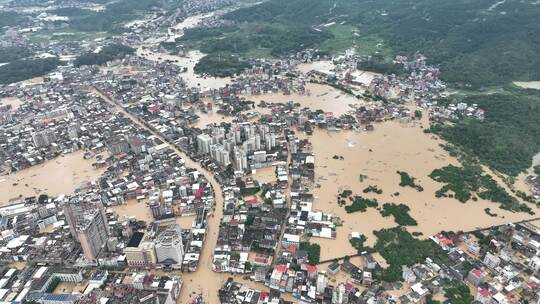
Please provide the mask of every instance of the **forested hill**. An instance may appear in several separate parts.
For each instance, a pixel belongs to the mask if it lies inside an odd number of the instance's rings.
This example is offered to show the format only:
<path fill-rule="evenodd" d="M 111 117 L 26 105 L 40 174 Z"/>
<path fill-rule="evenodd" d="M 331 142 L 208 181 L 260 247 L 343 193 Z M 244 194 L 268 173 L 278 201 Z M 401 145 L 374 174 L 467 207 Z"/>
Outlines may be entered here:
<path fill-rule="evenodd" d="M 540 15 L 540 6 L 533 1 L 505 0 L 395 0 L 391 1 L 369 0 L 269 0 L 261 4 L 229 13 L 224 18 L 247 23 L 269 23 L 287 26 L 319 26 L 325 31 L 324 24 L 332 23 L 353 25 L 357 29 L 360 36 L 381 39 L 384 47 L 392 54 L 421 51 L 434 63 L 441 65 L 443 79 L 457 84 L 469 84 L 476 87 L 502 84 L 514 80 L 540 80 L 540 23 L 538 19 Z"/>

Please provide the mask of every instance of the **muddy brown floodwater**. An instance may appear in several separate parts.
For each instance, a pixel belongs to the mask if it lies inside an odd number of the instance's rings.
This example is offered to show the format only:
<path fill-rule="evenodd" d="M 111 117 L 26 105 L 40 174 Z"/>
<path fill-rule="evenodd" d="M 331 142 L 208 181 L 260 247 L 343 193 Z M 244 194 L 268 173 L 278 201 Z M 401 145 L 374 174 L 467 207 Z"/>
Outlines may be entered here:
<path fill-rule="evenodd" d="M 20 98 L 16 97 L 7 97 L 3 98 L 0 98 L 0 106 L 7 105 L 11 105 L 12 109 L 11 110 L 13 111 L 17 109 L 23 102 Z"/>
<path fill-rule="evenodd" d="M 131 199 L 124 202 L 124 204 L 112 206 L 111 208 L 114 212 L 114 213 L 118 215 L 120 219 L 124 219 L 134 217 L 138 220 L 143 220 L 149 223 L 153 221 L 153 218 L 150 209 L 146 204 L 147 200 L 138 201 L 135 199 Z"/>
<path fill-rule="evenodd" d="M 529 214 L 508 212 L 498 208 L 497 204 L 482 200 L 475 202 L 471 201 L 463 204 L 453 198 L 436 198 L 434 193 L 442 186 L 428 177 L 432 170 L 450 164 L 459 165 L 456 159 L 452 158 L 439 145 L 441 141 L 423 133 L 418 124 L 403 124 L 391 121 L 375 124 L 375 131 L 360 133 L 353 131 L 331 132 L 318 130 L 309 138 L 312 142 L 316 161 L 316 183 L 320 186 L 314 189 L 315 200 L 314 208 L 337 215 L 344 221 L 343 226 L 337 228 L 337 240 L 311 239 L 321 245 L 321 260 L 355 253 L 348 241 L 348 234 L 352 231 L 360 232 L 368 238 L 367 245 L 373 245 L 376 240 L 372 232 L 379 229 L 396 226 L 392 217 L 383 218 L 375 209 L 370 209 L 366 212 L 347 214 L 343 207 L 338 207 L 336 197 L 339 191 L 350 189 L 356 194 L 377 199 L 380 203 L 403 203 L 411 208 L 410 215 L 418 221 L 418 226 L 407 228 L 412 232 L 422 232 L 425 238 L 444 230 L 466 230 L 531 218 Z M 412 188 L 399 186 L 400 178 L 396 170 L 404 171 L 416 178 L 418 183 L 423 186 L 424 192 L 419 192 Z M 365 194 L 361 191 L 370 185 L 375 185 L 384 191 L 381 195 L 371 193 Z M 483 210 L 489 206 L 499 217 L 490 217 Z M 343 156 L 343 160 L 332 159 L 334 155 Z M 368 177 L 360 182 L 360 174 Z M 399 196 L 394 196 L 394 192 L 399 192 Z"/>
<path fill-rule="evenodd" d="M 178 66 L 187 68 L 186 72 L 180 74 L 180 75 L 189 87 L 198 87 L 204 90 L 211 88 L 213 89 L 223 87 L 231 82 L 231 78 L 227 77 L 222 78 L 199 75 L 195 74 L 194 68 L 197 63 L 205 54 L 199 51 L 191 51 L 186 54 L 186 56 L 180 56 L 163 53 L 153 52 L 147 49 L 137 48 L 137 55 L 152 61 L 161 62 L 167 61 Z"/>
<path fill-rule="evenodd" d="M 223 193 L 221 187 L 211 172 L 202 167 L 199 163 L 192 160 L 184 153 L 173 146 L 169 146 L 184 160 L 187 167 L 195 169 L 202 173 L 208 180 L 214 190 L 215 198 L 215 208 L 208 218 L 208 223 L 206 238 L 201 252 L 200 263 L 196 272 L 190 273 L 183 273 L 182 276 L 184 282 L 180 296 L 177 303 L 191 303 L 196 294 L 202 294 L 206 303 L 219 303 L 219 296 L 218 291 L 226 280 L 228 276 L 223 274 L 219 275 L 211 270 L 213 250 L 217 241 L 219 224 L 223 214 Z M 125 115 L 136 124 L 153 134 L 164 142 L 168 142 L 163 137 L 140 123 L 136 117 L 128 113 L 110 98 L 96 91 L 92 91 L 96 94 L 100 96 L 107 102 L 116 107 L 117 110 Z"/>
<path fill-rule="evenodd" d="M 209 124 L 217 123 L 218 124 L 223 122 L 226 123 L 231 123 L 234 119 L 236 117 L 230 116 L 224 116 L 220 114 L 216 113 L 202 113 L 200 112 L 196 114 L 198 114 L 200 118 L 193 125 L 193 127 L 203 129 Z"/>
<path fill-rule="evenodd" d="M 532 194 L 530 185 L 526 183 L 526 178 L 530 175 L 534 175 L 534 167 L 540 165 L 540 152 L 533 157 L 532 162 L 532 166 L 525 172 L 520 173 L 515 180 L 514 186 L 516 190 L 519 190 L 524 192 L 528 194 Z"/>
<path fill-rule="evenodd" d="M 254 174 L 252 174 L 252 178 L 262 184 L 263 183 L 268 183 L 273 184 L 277 182 L 277 180 L 275 170 L 276 170 L 274 166 L 270 166 L 272 167 L 261 168 L 256 170 Z"/>
<path fill-rule="evenodd" d="M 260 95 L 246 96 L 249 100 L 255 101 L 256 105 L 261 101 L 276 103 L 279 102 L 285 103 L 291 101 L 298 103 L 303 107 L 307 107 L 313 110 L 317 110 L 319 109 L 325 112 L 332 112 L 336 117 L 346 113 L 352 109 L 350 105 L 356 106 L 365 104 L 364 101 L 341 91 L 326 85 L 311 83 L 306 83 L 306 91 L 310 94 L 300 94 L 294 93 L 287 95 L 280 93 L 262 94 Z"/>
<path fill-rule="evenodd" d="M 321 260 L 329 259 L 355 253 L 348 241 L 349 232 L 356 231 L 368 236 L 367 245 L 373 245 L 376 240 L 372 231 L 396 226 L 393 217 L 384 218 L 373 208 L 364 213 L 347 214 L 343 207 L 338 207 L 336 196 L 342 189 L 350 189 L 356 194 L 378 199 L 381 204 L 388 202 L 407 204 L 411 209 L 410 215 L 418 221 L 418 226 L 408 228 L 410 232 L 419 231 L 426 237 L 443 230 L 466 230 L 530 218 L 528 214 L 507 212 L 498 208 L 496 204 L 481 200 L 464 204 L 450 198 L 435 198 L 434 192 L 442 186 L 428 177 L 432 170 L 450 164 L 458 165 L 457 160 L 451 157 L 439 145 L 442 141 L 424 133 L 421 125 L 428 127 L 426 112 L 423 121 L 406 124 L 392 121 L 376 124 L 375 131 L 358 133 L 354 131 L 331 132 L 317 129 L 310 138 L 316 161 L 316 186 L 313 190 L 315 197 L 314 208 L 339 216 L 343 221 L 343 226 L 337 228 L 337 238 L 333 240 L 312 238 L 312 241 L 321 244 Z M 207 177 L 216 194 L 216 207 L 208 221 L 208 230 L 201 256 L 199 268 L 195 273 L 183 273 L 184 284 L 178 303 L 189 303 L 197 294 L 201 293 L 207 303 L 219 303 L 218 290 L 230 275 L 215 273 L 211 270 L 211 258 L 217 238 L 219 223 L 222 216 L 223 201 L 221 188 L 210 172 L 188 158 L 183 152 L 175 150 L 186 161 L 186 165 L 197 169 Z M 364 102 L 325 85 L 307 84 L 310 95 L 298 95 L 268 94 L 249 97 L 253 101 L 284 102 L 292 100 L 312 109 L 318 109 L 338 115 L 345 113 L 350 109 L 349 104 L 358 105 Z M 423 193 L 411 188 L 400 188 L 398 170 L 409 172 L 424 189 Z M 148 217 L 148 212 L 137 210 L 141 203 L 129 203 L 125 206 L 116 207 L 119 214 L 132 215 L 143 218 Z M 263 182 L 274 180 L 272 168 L 257 170 L 253 177 Z M 376 185 L 383 190 L 382 194 L 365 194 L 361 191 L 369 185 Z M 261 284 L 245 280 L 237 275 L 235 280 L 261 290 L 269 290 Z M 190 218 L 177 218 L 177 222 L 185 229 L 191 224 Z M 205 117 L 201 113 L 201 121 L 208 122 L 224 119 L 218 115 L 213 117 Z M 483 210 L 487 207 L 497 211 L 499 217 L 489 217 Z M 376 254 L 375 258 L 383 264 L 385 259 Z M 137 123 L 134 117 L 117 108 Z M 333 159 L 334 155 L 343 156 L 342 160 Z M 360 174 L 368 177 L 360 181 Z M 106 102 L 114 102 L 105 97 Z M 399 192 L 399 196 L 394 196 L 394 192 Z M 289 294 L 285 296 L 294 301 Z"/>
<path fill-rule="evenodd" d="M 7 175 L 0 175 L 0 204 L 5 204 L 21 195 L 23 196 L 36 196 L 40 194 L 47 194 L 50 196 L 56 196 L 60 194 L 70 194 L 84 181 L 94 181 L 105 169 L 101 169 L 97 170 L 92 167 L 93 159 L 83 159 L 84 151 L 76 151 L 76 152 L 64 155 L 35 166 Z"/>

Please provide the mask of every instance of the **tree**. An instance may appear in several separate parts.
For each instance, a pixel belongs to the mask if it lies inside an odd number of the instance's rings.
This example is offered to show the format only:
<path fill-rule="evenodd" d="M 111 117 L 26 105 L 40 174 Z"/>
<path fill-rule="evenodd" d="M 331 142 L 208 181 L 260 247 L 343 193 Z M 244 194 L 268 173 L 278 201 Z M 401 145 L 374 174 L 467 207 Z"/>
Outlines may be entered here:
<path fill-rule="evenodd" d="M 402 226 L 417 226 L 417 221 L 409 215 L 410 208 L 406 205 L 402 204 L 385 203 L 382 210 L 380 212 L 383 217 L 386 217 L 392 215 L 396 223 Z"/>
<path fill-rule="evenodd" d="M 455 282 L 449 287 L 445 288 L 445 296 L 451 304 L 469 304 L 474 301 L 474 297 L 470 294 L 470 290 L 468 286 L 460 282 Z"/>
<path fill-rule="evenodd" d="M 389 265 L 382 273 L 382 279 L 389 282 L 400 281 L 402 278 L 402 265 L 412 266 L 417 263 L 423 262 L 428 257 L 432 259 L 439 264 L 447 262 L 447 255 L 436 243 L 429 239 L 423 240 L 415 239 L 406 229 L 399 227 L 388 229 L 384 229 L 373 232 L 377 238 L 377 242 L 374 247 L 374 250 L 380 253 Z"/>
<path fill-rule="evenodd" d="M 23 59 L 16 60 L 9 63 L 5 65 L 0 66 L 0 84 L 7 84 L 45 75 L 55 69 L 60 63 L 59 58 L 54 57 L 54 58 Z"/>
<path fill-rule="evenodd" d="M 41 204 L 45 204 L 48 200 L 48 195 L 46 194 L 42 194 L 40 195 L 39 195 L 38 199 L 38 203 Z"/>
<path fill-rule="evenodd" d="M 245 69 L 251 66 L 248 62 L 240 59 L 236 56 L 229 54 L 211 54 L 205 56 L 198 61 L 194 68 L 195 72 L 198 74 L 207 74 L 218 77 L 228 77 L 241 72 Z"/>
<path fill-rule="evenodd" d="M 117 59 L 123 59 L 126 55 L 134 53 L 135 50 L 133 48 L 120 44 L 111 44 L 101 49 L 98 53 L 90 52 L 81 55 L 74 60 L 74 65 L 77 67 L 85 65 L 102 65 L 110 61 Z"/>
<path fill-rule="evenodd" d="M 315 265 L 319 263 L 320 257 L 320 245 L 315 243 L 312 244 L 308 242 L 303 242 L 301 243 L 300 244 L 300 250 L 303 250 L 307 252 L 308 256 L 309 263 L 312 265 Z"/>
<path fill-rule="evenodd" d="M 232 165 L 233 164 L 229 164 L 229 166 L 228 164 L 225 171 L 228 176 L 234 176 L 234 169 Z"/>

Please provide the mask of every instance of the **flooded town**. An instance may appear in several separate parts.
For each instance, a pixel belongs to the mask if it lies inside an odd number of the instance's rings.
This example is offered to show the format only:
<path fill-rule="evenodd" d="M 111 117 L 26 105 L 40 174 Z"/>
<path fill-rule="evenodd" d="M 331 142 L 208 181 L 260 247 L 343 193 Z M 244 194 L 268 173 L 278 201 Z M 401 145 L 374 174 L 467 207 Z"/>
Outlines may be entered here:
<path fill-rule="evenodd" d="M 125 23 L 112 37 L 85 39 L 76 42 L 38 41 L 37 33 L 56 28 L 63 17 L 52 14 L 52 9 L 104 11 L 101 2 L 71 5 L 52 0 L 50 8 L 30 1 L 28 5 L 0 1 L 2 11 L 32 14 L 36 20 L 26 27 L 5 25 L 0 46 L 17 46 L 28 42 L 46 57 L 59 55 L 62 63 L 52 73 L 0 85 L 0 303 L 87 303 L 333 303 L 536 303 L 540 302 L 540 152 L 534 156 L 531 167 L 511 178 L 470 156 L 435 131 L 442 126 L 484 122 L 492 113 L 478 104 L 449 100 L 448 83 L 441 78 L 441 68 L 420 52 L 392 57 L 392 64 L 400 67 L 399 73 L 362 69 L 367 57 L 349 49 L 335 56 L 310 47 L 285 55 L 263 58 L 250 58 L 240 71 L 223 77 L 200 72 L 197 65 L 208 56 L 203 50 L 176 45 L 190 29 L 226 27 L 232 22 L 221 17 L 244 7 L 265 5 L 258 2 L 223 0 L 186 1 L 172 11 L 156 10 Z M 80 64 L 80 54 L 98 54 L 109 46 L 131 50 L 98 64 Z M 519 87 L 537 91 L 538 81 L 513 83 Z"/>

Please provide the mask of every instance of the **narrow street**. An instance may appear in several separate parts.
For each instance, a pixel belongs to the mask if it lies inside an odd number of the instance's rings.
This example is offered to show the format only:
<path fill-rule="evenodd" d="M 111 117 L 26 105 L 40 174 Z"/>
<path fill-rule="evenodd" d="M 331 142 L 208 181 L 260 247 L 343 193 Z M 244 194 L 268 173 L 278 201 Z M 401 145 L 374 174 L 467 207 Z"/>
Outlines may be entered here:
<path fill-rule="evenodd" d="M 207 303 L 219 303 L 218 294 L 218 290 L 229 275 L 216 273 L 211 270 L 213 249 L 217 241 L 219 225 L 223 214 L 223 194 L 221 186 L 214 177 L 213 173 L 202 167 L 199 163 L 194 161 L 186 154 L 178 149 L 159 134 L 146 126 L 135 116 L 129 113 L 117 102 L 100 92 L 96 88 L 92 88 L 92 92 L 99 96 L 112 105 L 120 112 L 130 119 L 134 123 L 150 132 L 165 143 L 168 143 L 171 149 L 184 160 L 187 167 L 196 169 L 203 174 L 212 186 L 215 196 L 215 210 L 208 218 L 207 234 L 202 250 L 199 267 L 197 271 L 193 273 L 182 273 L 184 283 L 178 303 L 189 303 L 195 293 L 201 293 Z M 168 274 L 175 274 L 173 272 Z"/>
<path fill-rule="evenodd" d="M 215 210 L 208 218 L 208 224 L 206 237 L 201 254 L 199 267 L 196 272 L 188 273 L 181 273 L 183 280 L 183 286 L 177 303 L 190 304 L 197 294 L 202 294 L 205 303 L 219 303 L 219 290 L 226 280 L 233 275 L 228 273 L 217 273 L 212 270 L 212 259 L 214 246 L 217 242 L 220 221 L 223 215 L 223 206 L 224 200 L 222 188 L 213 175 L 213 173 L 202 167 L 200 163 L 192 160 L 187 154 L 180 150 L 158 133 L 149 128 L 142 123 L 138 117 L 127 112 L 121 105 L 111 98 L 101 93 L 95 88 L 91 88 L 91 92 L 102 98 L 105 101 L 115 107 L 116 110 L 122 113 L 134 123 L 152 134 L 169 145 L 172 150 L 184 160 L 187 167 L 196 169 L 203 174 L 212 186 L 215 196 Z M 243 279 L 244 276 L 234 275 L 236 281 L 256 289 L 268 291 L 268 288 L 262 284 Z M 292 302 L 296 300 L 291 294 L 282 294 L 282 298 Z M 290 147 L 289 148 L 286 167 L 287 171 L 292 158 Z M 276 253 L 279 252 L 284 229 L 282 229 L 278 242 L 278 247 Z M 290 196 L 290 183 L 285 191 L 286 196 Z M 172 275 L 180 272 L 167 272 L 161 274 L 168 275 Z M 290 208 L 291 202 L 288 198 L 288 208 Z M 153 271 L 157 274 L 161 271 Z"/>
<path fill-rule="evenodd" d="M 281 243 L 282 245 L 283 236 L 285 232 L 286 224 L 283 224 L 281 230 L 280 229 L 280 234 L 277 241 L 277 245 L 273 258 L 273 262 L 272 262 L 275 266 L 276 260 L 276 259 L 281 251 L 283 249 Z M 286 218 L 286 222 L 289 217 L 292 204 L 292 200 L 290 195 L 291 193 L 291 181 L 289 181 L 287 186 L 284 192 L 286 198 L 287 206 L 287 211 Z M 292 158 L 291 148 L 290 144 L 288 145 L 286 166 L 287 176 L 290 177 L 289 170 L 289 165 L 291 164 Z"/>

